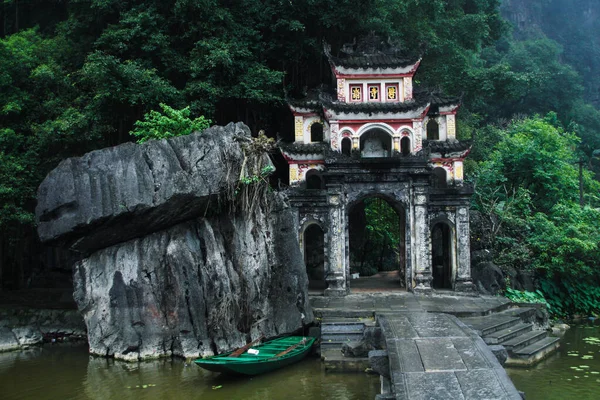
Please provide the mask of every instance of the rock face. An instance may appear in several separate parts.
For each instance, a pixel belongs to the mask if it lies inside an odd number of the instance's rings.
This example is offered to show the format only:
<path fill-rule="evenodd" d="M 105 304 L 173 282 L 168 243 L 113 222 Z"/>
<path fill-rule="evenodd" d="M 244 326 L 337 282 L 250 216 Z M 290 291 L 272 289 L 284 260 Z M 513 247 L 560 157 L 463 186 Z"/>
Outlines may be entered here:
<path fill-rule="evenodd" d="M 62 161 L 57 168 L 50 172 L 38 189 L 38 203 L 36 210 L 39 237 L 43 241 L 86 253 L 169 227 L 177 223 L 203 215 L 216 207 L 218 196 L 231 181 L 239 176 L 239 169 L 243 155 L 239 140 L 249 139 L 250 131 L 245 125 L 238 123 L 223 127 L 215 126 L 200 133 L 158 141 L 149 141 L 141 145 L 129 143 L 88 153 L 79 158 L 72 158 Z M 231 171 L 226 166 L 238 167 Z"/>
<path fill-rule="evenodd" d="M 43 239 L 70 245 L 86 255 L 74 267 L 75 299 L 87 325 L 90 353 L 130 360 L 176 355 L 187 357 L 210 355 L 240 346 L 262 335 L 270 337 L 299 329 L 314 320 L 307 296 L 308 280 L 297 236 L 297 222 L 282 194 L 270 194 L 270 201 L 256 207 L 250 212 L 241 209 L 234 213 L 216 201 L 233 178 L 238 179 L 243 157 L 241 142 L 250 140 L 248 128 L 240 124 L 216 127 L 195 135 L 140 145 L 129 144 L 88 154 L 79 159 L 66 160 L 50 174 L 38 191 L 41 197 L 39 209 L 40 235 Z M 106 183 L 108 193 L 101 195 L 95 189 L 99 180 Z M 61 184 L 66 184 L 68 190 L 61 194 Z"/>
<path fill-rule="evenodd" d="M 59 341 L 77 341 L 85 339 L 85 324 L 79 313 L 75 310 L 31 309 L 19 309 L 7 308 L 0 311 L 0 352 L 22 349 L 45 342 Z"/>

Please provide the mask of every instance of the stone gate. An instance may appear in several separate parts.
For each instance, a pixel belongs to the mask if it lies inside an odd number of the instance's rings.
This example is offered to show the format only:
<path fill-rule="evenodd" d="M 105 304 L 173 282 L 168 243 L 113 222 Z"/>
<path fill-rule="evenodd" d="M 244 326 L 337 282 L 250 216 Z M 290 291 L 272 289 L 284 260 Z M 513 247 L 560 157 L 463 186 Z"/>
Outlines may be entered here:
<path fill-rule="evenodd" d="M 456 140 L 456 115 L 460 101 L 423 90 L 413 90 L 413 77 L 420 63 L 420 59 L 404 55 L 399 49 L 375 36 L 371 36 L 354 45 L 346 45 L 337 57 L 332 55 L 329 46 L 324 46 L 335 80 L 336 90 L 330 92 L 323 88 L 311 91 L 304 99 L 287 99 L 295 118 L 295 142 L 282 145 L 282 152 L 289 165 L 290 199 L 298 214 L 300 246 L 306 255 L 306 245 L 320 231 L 313 226 L 318 226 L 322 232 L 323 269 L 326 295 L 339 296 L 348 293 L 350 285 L 350 246 L 348 221 L 350 211 L 354 205 L 367 198 L 378 197 L 387 201 L 397 213 L 403 228 L 399 269 L 407 290 L 429 293 L 433 287 L 464 291 L 472 290 L 470 265 L 469 224 L 469 206 L 473 188 L 463 182 L 463 162 L 470 149 L 470 143 Z"/>

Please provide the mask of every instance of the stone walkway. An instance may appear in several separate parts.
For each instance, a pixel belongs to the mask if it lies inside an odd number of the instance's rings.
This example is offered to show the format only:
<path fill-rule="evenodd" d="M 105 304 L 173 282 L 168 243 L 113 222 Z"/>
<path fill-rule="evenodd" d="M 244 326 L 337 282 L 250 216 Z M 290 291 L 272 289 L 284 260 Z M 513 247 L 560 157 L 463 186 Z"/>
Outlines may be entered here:
<path fill-rule="evenodd" d="M 387 314 L 378 314 L 378 320 L 386 339 L 390 367 L 389 392 L 393 399 L 428 400 L 459 399 L 472 400 L 492 399 L 505 400 L 512 399 L 519 400 L 521 397 L 503 368 L 481 338 L 473 331 L 452 315 L 421 312 L 400 312 Z"/>
<path fill-rule="evenodd" d="M 475 332 L 460 321 L 455 315 L 466 316 L 482 315 L 506 308 L 509 303 L 507 299 L 496 297 L 419 296 L 408 293 L 387 294 L 351 294 L 343 298 L 310 297 L 317 316 L 355 317 L 370 313 L 375 315 L 385 337 L 390 368 L 389 379 L 382 376 L 382 392 L 378 399 L 415 400 L 480 400 L 484 399 L 517 400 L 522 399 L 503 368 L 485 343 Z"/>
<path fill-rule="evenodd" d="M 340 314 L 348 314 L 349 318 L 354 314 L 377 313 L 393 311 L 419 311 L 449 313 L 460 317 L 485 315 L 502 309 L 508 306 L 510 301 L 504 297 L 488 296 L 472 297 L 452 295 L 419 296 L 403 291 L 393 293 L 367 293 L 353 294 L 343 297 L 310 296 L 310 302 L 317 316 L 326 312 L 336 312 Z"/>

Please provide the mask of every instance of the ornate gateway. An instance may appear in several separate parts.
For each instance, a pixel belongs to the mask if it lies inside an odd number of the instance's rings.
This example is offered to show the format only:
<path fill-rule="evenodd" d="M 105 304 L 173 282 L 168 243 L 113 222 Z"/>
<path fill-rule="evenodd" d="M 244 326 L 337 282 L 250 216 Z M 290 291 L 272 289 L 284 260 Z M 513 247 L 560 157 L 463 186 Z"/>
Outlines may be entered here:
<path fill-rule="evenodd" d="M 383 198 L 395 209 L 404 228 L 398 267 L 406 288 L 411 291 L 430 292 L 434 287 L 465 291 L 472 290 L 469 239 L 469 204 L 473 189 L 463 182 L 463 161 L 469 152 L 470 144 L 456 140 L 456 114 L 459 107 L 459 100 L 424 91 L 413 91 L 413 79 L 421 60 L 404 54 L 396 48 L 372 35 L 356 45 L 346 45 L 338 58 L 332 55 L 329 46 L 324 46 L 335 80 L 335 91 L 315 90 L 302 99 L 288 99 L 289 106 L 295 117 L 295 142 L 282 145 L 282 152 L 289 165 L 290 199 L 297 210 L 300 223 L 300 244 L 304 251 L 314 232 L 313 225 L 318 225 L 324 235 L 322 265 L 326 283 L 325 294 L 337 296 L 348 293 L 350 285 L 350 245 L 348 224 L 349 212 L 354 205 L 369 197 Z"/>

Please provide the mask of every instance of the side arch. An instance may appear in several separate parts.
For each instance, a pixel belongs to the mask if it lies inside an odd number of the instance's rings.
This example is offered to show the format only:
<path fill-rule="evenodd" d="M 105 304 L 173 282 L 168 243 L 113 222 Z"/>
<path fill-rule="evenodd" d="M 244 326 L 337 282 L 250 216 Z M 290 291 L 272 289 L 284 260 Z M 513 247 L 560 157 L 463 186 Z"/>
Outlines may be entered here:
<path fill-rule="evenodd" d="M 432 273 L 433 280 L 431 286 L 435 289 L 453 289 L 456 280 L 457 272 L 457 251 L 456 228 L 450 219 L 445 217 L 438 217 L 431 220 L 430 225 L 431 261 Z"/>

